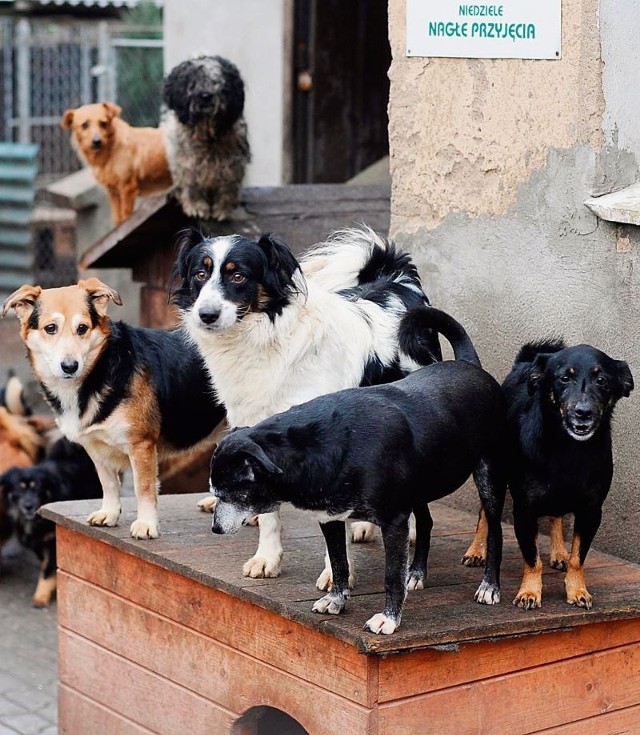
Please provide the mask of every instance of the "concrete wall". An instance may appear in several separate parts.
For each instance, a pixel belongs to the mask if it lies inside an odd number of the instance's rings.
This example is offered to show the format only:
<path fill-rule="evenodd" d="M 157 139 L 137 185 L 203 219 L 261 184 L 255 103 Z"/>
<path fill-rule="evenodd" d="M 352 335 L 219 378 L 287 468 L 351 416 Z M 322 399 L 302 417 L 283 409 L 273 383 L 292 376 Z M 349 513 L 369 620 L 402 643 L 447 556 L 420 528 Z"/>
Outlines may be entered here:
<path fill-rule="evenodd" d="M 412 250 L 434 304 L 449 310 L 466 325 L 487 368 L 502 381 L 519 346 L 528 339 L 561 334 L 569 343 L 590 342 L 619 359 L 626 359 L 640 384 L 639 228 L 618 226 L 600 221 L 583 206 L 583 199 L 625 186 L 637 178 L 640 149 L 640 90 L 636 84 L 640 38 L 634 31 L 637 0 L 563 0 L 562 60 L 548 61 L 405 58 L 404 0 L 390 0 L 390 37 L 393 56 L 389 107 L 392 187 L 391 233 L 399 244 Z M 637 531 L 640 526 L 640 438 L 638 430 L 640 390 L 619 404 L 614 429 L 616 464 L 614 485 L 606 504 L 604 521 L 595 543 L 598 547 L 640 562 Z M 472 493 L 464 490 L 450 502 L 474 509 L 478 504 Z"/>
<path fill-rule="evenodd" d="M 288 180 L 288 163 L 283 153 L 287 131 L 286 118 L 289 107 L 286 97 L 288 66 L 287 60 L 291 0 L 165 0 L 164 9 L 165 48 L 164 63 L 166 71 L 187 58 L 204 53 L 226 57 L 238 66 L 245 82 L 245 115 L 248 125 L 252 159 L 245 180 L 246 185 L 272 185 L 284 183 Z"/>

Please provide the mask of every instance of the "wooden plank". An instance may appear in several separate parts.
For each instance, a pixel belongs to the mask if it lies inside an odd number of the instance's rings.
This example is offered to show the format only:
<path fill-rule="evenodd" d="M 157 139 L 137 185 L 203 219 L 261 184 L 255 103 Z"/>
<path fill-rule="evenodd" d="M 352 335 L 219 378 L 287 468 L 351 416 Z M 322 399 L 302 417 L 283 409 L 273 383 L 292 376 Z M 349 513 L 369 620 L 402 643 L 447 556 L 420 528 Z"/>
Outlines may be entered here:
<path fill-rule="evenodd" d="M 356 735 L 369 734 L 369 714 L 367 709 L 333 693 L 277 669 L 215 640 L 219 631 L 235 624 L 223 615 L 218 620 L 216 607 L 209 619 L 211 637 L 196 632 L 61 571 L 58 576 L 60 606 L 58 613 L 61 632 L 66 629 L 90 640 L 99 646 L 161 676 L 170 676 L 175 683 L 231 711 L 241 713 L 254 706 L 269 705 L 288 713 L 315 735 L 334 735 L 341 730 Z M 317 667 L 317 662 L 307 656 L 306 636 L 282 638 L 273 644 L 283 648 L 289 657 L 301 659 L 303 667 Z M 245 606 L 244 615 L 257 618 L 257 632 L 261 630 L 262 611 Z M 162 588 L 167 602 L 175 594 L 169 579 Z M 340 685 L 342 681 L 340 670 L 337 666 L 329 671 Z M 185 606 L 193 605 L 193 599 L 177 594 Z M 237 628 L 233 633 L 235 640 L 241 639 Z M 206 614 L 207 607 L 197 609 Z M 352 694 L 344 687 L 345 696 Z"/>
<path fill-rule="evenodd" d="M 60 568 L 204 635 L 215 635 L 217 640 L 293 675 L 365 705 L 370 703 L 368 661 L 348 644 L 340 641 L 330 647 L 322 634 L 305 628 L 298 623 L 257 607 L 131 556 L 122 554 L 113 548 L 58 527 L 58 563 Z M 59 610 L 66 609 L 68 604 L 62 593 L 58 592 Z"/>
<path fill-rule="evenodd" d="M 155 735 L 148 729 L 138 725 L 105 708 L 97 702 L 69 688 L 63 684 L 59 684 L 58 731 L 59 735 L 87 735 L 88 723 L 94 723 L 99 722 L 99 728 L 92 731 L 103 735 Z"/>
<path fill-rule="evenodd" d="M 186 495 L 159 497 L 162 538 L 151 542 L 130 540 L 127 527 L 134 516 L 134 498 L 125 498 L 120 526 L 110 529 L 85 526 L 86 513 L 97 502 L 54 504 L 42 510 L 45 516 L 78 532 L 82 536 L 98 540 L 126 554 L 262 608 L 352 645 L 360 652 L 380 655 L 437 646 L 574 628 L 606 621 L 640 617 L 640 567 L 593 550 L 587 561 L 586 577 L 596 603 L 589 611 L 565 605 L 562 573 L 545 569 L 543 610 L 526 612 L 510 605 L 519 585 L 522 564 L 511 527 L 506 527 L 503 572 L 503 604 L 483 607 L 472 600 L 481 578 L 482 570 L 465 568 L 458 563 L 469 542 L 468 535 L 447 533 L 456 526 L 456 514 L 448 508 L 446 524 L 439 521 L 441 504 L 433 504 L 436 533 L 432 545 L 426 589 L 408 595 L 401 628 L 392 636 L 376 636 L 361 629 L 365 620 L 383 608 L 384 551 L 379 537 L 372 544 L 356 545 L 353 550 L 358 581 L 344 616 L 322 616 L 311 612 L 312 601 L 319 596 L 313 585 L 323 563 L 324 543 L 316 522 L 308 514 L 283 507 L 284 546 L 285 550 L 283 573 L 277 580 L 253 580 L 241 577 L 241 564 L 254 553 L 257 536 L 256 528 L 243 528 L 233 537 L 211 535 L 209 517 L 194 510 L 194 498 Z M 89 563 L 100 566 L 94 551 Z M 474 517 L 457 511 L 460 520 Z M 71 564 L 85 563 L 70 556 Z"/>
<path fill-rule="evenodd" d="M 639 704 L 640 645 L 634 644 L 547 665 L 452 688 L 379 706 L 380 735 L 394 735 L 400 732 L 421 732 L 425 722 L 437 723 L 437 735 L 524 735 L 597 716 L 606 712 L 635 706 Z"/>
<path fill-rule="evenodd" d="M 603 714 L 596 717 L 543 731 L 543 735 L 636 735 L 640 730 L 640 705 L 619 711 Z"/>
<path fill-rule="evenodd" d="M 104 710 L 120 716 L 158 735 L 175 735 L 182 732 L 191 735 L 228 735 L 229 730 L 239 715 L 228 711 L 197 694 L 102 648 L 66 630 L 61 630 L 59 637 L 60 678 L 66 687 L 80 693 L 98 703 Z M 96 731 L 102 733 L 101 720 L 95 713 L 90 719 Z"/>
<path fill-rule="evenodd" d="M 561 660 L 574 658 L 590 653 L 640 641 L 640 627 L 636 620 L 582 626 L 573 630 L 497 641 L 463 645 L 447 651 L 429 650 L 415 652 L 410 655 L 389 656 L 380 660 L 379 671 L 379 701 L 382 703 L 535 667 Z"/>

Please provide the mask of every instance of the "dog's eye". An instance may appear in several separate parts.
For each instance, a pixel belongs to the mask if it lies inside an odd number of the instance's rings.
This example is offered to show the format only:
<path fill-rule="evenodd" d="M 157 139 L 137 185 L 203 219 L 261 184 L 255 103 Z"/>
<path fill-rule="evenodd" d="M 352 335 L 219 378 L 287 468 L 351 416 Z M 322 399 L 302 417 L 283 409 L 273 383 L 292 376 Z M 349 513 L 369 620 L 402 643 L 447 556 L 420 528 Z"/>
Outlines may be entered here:
<path fill-rule="evenodd" d="M 52 335 L 56 333 L 58 329 L 56 324 L 51 323 L 53 324 L 47 324 L 44 328 L 44 330 L 47 334 Z"/>
<path fill-rule="evenodd" d="M 80 324 L 77 329 L 77 333 L 80 337 L 84 335 L 89 331 L 89 327 L 85 324 Z"/>
<path fill-rule="evenodd" d="M 201 92 L 199 95 L 200 100 L 204 101 L 208 101 L 212 99 L 213 96 L 212 93 L 206 92 Z"/>
<path fill-rule="evenodd" d="M 105 129 L 108 127 L 108 123 L 105 121 L 99 121 L 99 126 L 101 129 Z"/>
<path fill-rule="evenodd" d="M 567 374 L 560 376 L 560 382 L 567 384 L 571 382 L 572 382 L 572 376 L 568 374 Z"/>
<path fill-rule="evenodd" d="M 198 270 L 194 275 L 195 280 L 202 282 L 206 280 L 207 275 L 206 271 L 202 270 Z"/>
<path fill-rule="evenodd" d="M 84 130 L 88 129 L 90 125 L 89 121 L 86 121 L 81 124 L 81 128 Z"/>
<path fill-rule="evenodd" d="M 246 276 L 238 272 L 236 272 L 231 275 L 230 279 L 232 283 L 237 284 L 241 284 L 247 281 Z"/>
<path fill-rule="evenodd" d="M 601 387 L 607 386 L 608 382 L 607 378 L 603 375 L 598 375 L 595 380 L 596 385 L 597 385 Z"/>

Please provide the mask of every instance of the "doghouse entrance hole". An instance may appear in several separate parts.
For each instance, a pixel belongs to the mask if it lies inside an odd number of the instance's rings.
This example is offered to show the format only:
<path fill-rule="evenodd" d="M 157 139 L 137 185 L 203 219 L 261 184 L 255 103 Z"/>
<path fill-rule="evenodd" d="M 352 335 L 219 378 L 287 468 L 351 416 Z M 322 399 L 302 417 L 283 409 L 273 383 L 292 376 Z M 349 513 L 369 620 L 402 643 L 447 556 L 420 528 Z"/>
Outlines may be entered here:
<path fill-rule="evenodd" d="M 306 729 L 290 716 L 284 712 L 275 708 L 266 706 L 258 706 L 250 709 L 237 720 L 231 731 L 231 735 L 309 735 Z"/>

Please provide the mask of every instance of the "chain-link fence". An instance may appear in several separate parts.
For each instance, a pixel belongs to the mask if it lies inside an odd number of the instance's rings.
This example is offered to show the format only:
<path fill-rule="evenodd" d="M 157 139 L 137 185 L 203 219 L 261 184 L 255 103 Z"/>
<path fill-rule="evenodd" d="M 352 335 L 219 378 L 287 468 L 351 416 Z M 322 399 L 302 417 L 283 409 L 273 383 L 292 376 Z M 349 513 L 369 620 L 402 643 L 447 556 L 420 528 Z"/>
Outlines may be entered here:
<path fill-rule="evenodd" d="M 157 125 L 159 121 L 162 77 L 162 31 L 160 25 L 121 21 L 99 21 L 35 18 L 23 19 L 1 18 L 0 24 L 2 99 L 0 103 L 0 140 L 38 143 L 40 147 L 39 158 L 39 175 L 51 179 L 78 169 L 80 164 L 69 142 L 69 133 L 60 128 L 60 119 L 66 109 L 101 100 L 116 101 L 123 109 L 122 117 L 133 125 Z"/>
<path fill-rule="evenodd" d="M 159 123 L 163 66 L 161 11 L 157 1 L 141 3 L 117 19 L 70 18 L 61 16 L 20 18 L 0 17 L 0 141 L 38 144 L 38 183 L 40 187 L 79 169 L 82 165 L 71 145 L 69 131 L 61 129 L 60 122 L 64 111 L 84 104 L 106 100 L 117 102 L 122 108 L 122 118 L 136 126 L 155 126 Z M 33 280 L 45 286 L 63 285 L 76 279 L 75 236 L 73 213 L 38 205 L 31 220 Z M 9 256 L 8 246 L 4 247 L 0 222 L 0 268 Z"/>

